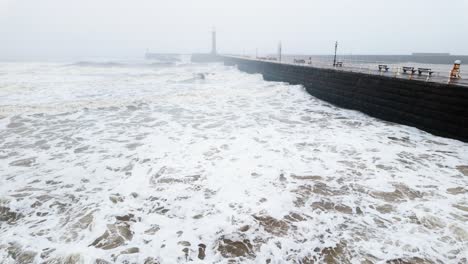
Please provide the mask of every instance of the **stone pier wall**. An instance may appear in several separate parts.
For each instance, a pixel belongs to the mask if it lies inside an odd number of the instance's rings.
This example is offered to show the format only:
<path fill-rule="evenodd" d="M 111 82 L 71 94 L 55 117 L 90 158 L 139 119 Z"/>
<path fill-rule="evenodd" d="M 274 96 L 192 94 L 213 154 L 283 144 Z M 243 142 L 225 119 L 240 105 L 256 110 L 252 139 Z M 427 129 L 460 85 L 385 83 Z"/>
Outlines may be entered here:
<path fill-rule="evenodd" d="M 262 74 L 264 79 L 268 81 L 277 81 L 303 85 L 310 94 L 320 99 L 341 107 L 357 110 L 380 119 L 406 125 L 413 126 L 439 136 L 448 137 L 468 142 L 468 87 L 404 79 L 375 75 L 309 67 L 271 62 L 229 57 L 222 57 L 225 65 L 235 65 L 244 72 Z"/>

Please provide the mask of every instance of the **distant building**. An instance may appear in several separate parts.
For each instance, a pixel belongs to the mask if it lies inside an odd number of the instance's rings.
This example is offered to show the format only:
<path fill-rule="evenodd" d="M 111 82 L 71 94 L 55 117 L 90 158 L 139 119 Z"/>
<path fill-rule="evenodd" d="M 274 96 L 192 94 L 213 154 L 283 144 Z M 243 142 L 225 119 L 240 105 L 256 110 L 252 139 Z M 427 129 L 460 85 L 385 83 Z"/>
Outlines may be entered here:
<path fill-rule="evenodd" d="M 412 56 L 450 56 L 450 53 L 412 53 Z"/>

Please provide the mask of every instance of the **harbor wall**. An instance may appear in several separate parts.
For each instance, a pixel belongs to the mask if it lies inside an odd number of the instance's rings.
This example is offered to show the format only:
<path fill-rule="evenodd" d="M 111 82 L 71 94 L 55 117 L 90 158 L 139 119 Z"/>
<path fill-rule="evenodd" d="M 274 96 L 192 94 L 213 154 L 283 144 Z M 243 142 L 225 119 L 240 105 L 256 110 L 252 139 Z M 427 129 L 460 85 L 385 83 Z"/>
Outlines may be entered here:
<path fill-rule="evenodd" d="M 194 62 L 199 63 L 218 62 L 222 62 L 224 58 L 215 54 L 205 53 L 197 53 L 191 55 L 191 61 Z"/>
<path fill-rule="evenodd" d="M 369 74 L 350 72 L 296 65 L 254 60 L 232 57 L 222 57 L 225 65 L 236 65 L 242 71 L 249 73 L 261 73 L 266 81 L 277 81 L 303 85 L 309 94 L 340 107 L 357 110 L 380 119 L 418 128 L 433 134 L 440 136 L 452 138 L 468 142 L 468 87 L 446 84 L 396 78 Z"/>

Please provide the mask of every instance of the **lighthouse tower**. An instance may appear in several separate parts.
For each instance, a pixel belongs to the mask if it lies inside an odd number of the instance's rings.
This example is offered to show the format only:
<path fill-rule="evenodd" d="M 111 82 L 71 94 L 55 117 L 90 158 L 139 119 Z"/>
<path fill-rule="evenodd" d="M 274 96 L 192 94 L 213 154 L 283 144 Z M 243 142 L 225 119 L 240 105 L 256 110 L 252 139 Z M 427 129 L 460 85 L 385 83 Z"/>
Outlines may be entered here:
<path fill-rule="evenodd" d="M 211 53 L 212 55 L 216 55 L 217 54 L 216 43 L 216 31 L 213 27 L 212 36 L 212 44 Z"/>

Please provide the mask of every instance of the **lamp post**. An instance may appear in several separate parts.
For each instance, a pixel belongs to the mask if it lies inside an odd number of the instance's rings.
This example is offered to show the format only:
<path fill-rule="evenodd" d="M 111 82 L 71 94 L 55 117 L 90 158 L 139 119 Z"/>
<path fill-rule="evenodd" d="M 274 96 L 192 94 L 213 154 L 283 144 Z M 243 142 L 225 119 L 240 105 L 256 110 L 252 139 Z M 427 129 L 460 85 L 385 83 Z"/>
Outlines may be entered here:
<path fill-rule="evenodd" d="M 278 61 L 281 62 L 282 58 L 282 45 L 280 40 L 278 47 Z"/>
<path fill-rule="evenodd" d="M 334 56 L 333 67 L 337 66 L 336 65 L 336 58 L 338 45 L 338 41 L 336 41 L 335 44 L 335 49 Z"/>

